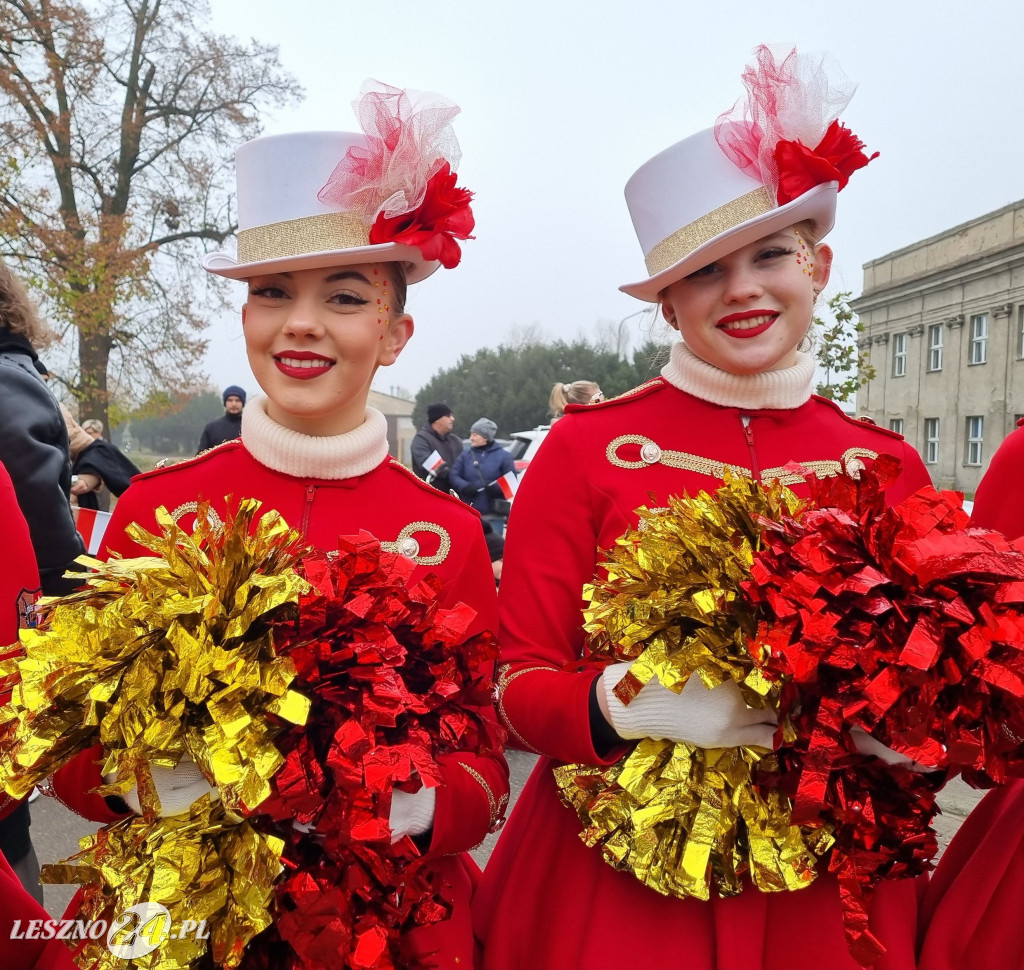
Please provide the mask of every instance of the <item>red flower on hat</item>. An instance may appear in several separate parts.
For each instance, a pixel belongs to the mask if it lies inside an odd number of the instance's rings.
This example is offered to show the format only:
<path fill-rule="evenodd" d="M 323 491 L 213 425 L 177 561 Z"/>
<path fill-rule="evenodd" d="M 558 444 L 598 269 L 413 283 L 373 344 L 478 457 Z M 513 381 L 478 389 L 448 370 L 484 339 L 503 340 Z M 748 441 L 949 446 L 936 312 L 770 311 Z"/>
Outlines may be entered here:
<path fill-rule="evenodd" d="M 444 162 L 438 171 L 428 179 L 423 202 L 413 211 L 389 218 L 382 211 L 370 229 L 369 242 L 374 245 L 391 242 L 417 247 L 425 260 L 438 260 L 447 269 L 455 267 L 461 261 L 461 249 L 455 239 L 470 239 L 475 221 L 470 205 L 473 192 L 456 186 L 457 175 L 452 172 L 448 162 Z"/>
<path fill-rule="evenodd" d="M 844 188 L 853 172 L 865 166 L 877 156 L 877 152 L 870 156 L 864 154 L 864 143 L 846 127 L 837 121 L 833 121 L 816 147 L 812 150 L 797 140 L 781 140 L 776 144 L 774 158 L 778 173 L 777 202 L 781 207 L 817 185 L 837 180 L 840 190 Z"/>

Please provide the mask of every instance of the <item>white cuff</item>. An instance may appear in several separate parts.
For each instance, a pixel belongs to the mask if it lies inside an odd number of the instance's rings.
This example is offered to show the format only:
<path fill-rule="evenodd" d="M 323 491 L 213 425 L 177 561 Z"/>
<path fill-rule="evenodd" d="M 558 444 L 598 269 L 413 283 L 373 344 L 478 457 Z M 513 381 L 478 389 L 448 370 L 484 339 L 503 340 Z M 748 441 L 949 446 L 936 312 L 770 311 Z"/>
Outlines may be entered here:
<path fill-rule="evenodd" d="M 204 795 L 210 793 L 214 799 L 220 797 L 217 789 L 209 785 L 198 766 L 189 759 L 183 759 L 176 767 L 170 768 L 151 764 L 150 769 L 160 804 L 160 818 L 186 813 L 193 803 Z M 131 811 L 137 814 L 142 814 L 142 809 L 136 785 L 133 786 L 129 791 L 121 796 Z M 106 776 L 104 780 L 108 783 L 114 781 L 113 776 Z"/>
<path fill-rule="evenodd" d="M 392 833 L 391 841 L 393 845 L 407 835 L 419 835 L 428 831 L 433 825 L 436 801 L 436 788 L 424 788 L 411 794 L 398 789 L 393 790 L 389 822 Z"/>

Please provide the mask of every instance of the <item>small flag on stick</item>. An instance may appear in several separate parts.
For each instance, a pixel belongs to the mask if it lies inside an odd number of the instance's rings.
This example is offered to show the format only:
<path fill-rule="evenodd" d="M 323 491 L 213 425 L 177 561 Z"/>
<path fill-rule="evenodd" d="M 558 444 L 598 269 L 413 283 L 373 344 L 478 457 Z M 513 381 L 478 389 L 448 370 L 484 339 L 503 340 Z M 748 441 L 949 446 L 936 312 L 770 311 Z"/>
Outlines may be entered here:
<path fill-rule="evenodd" d="M 423 464 L 424 469 L 431 475 L 435 475 L 440 468 L 445 464 L 445 460 L 436 449 L 426 459 Z"/>
<path fill-rule="evenodd" d="M 92 509 L 75 507 L 74 510 L 76 522 L 76 528 L 81 536 L 89 554 L 97 556 L 102 546 L 102 540 L 107 527 L 112 517 L 112 513 Z"/>
<path fill-rule="evenodd" d="M 511 500 L 514 496 L 518 487 L 518 478 L 514 472 L 507 472 L 499 478 L 496 482 L 506 499 Z"/>

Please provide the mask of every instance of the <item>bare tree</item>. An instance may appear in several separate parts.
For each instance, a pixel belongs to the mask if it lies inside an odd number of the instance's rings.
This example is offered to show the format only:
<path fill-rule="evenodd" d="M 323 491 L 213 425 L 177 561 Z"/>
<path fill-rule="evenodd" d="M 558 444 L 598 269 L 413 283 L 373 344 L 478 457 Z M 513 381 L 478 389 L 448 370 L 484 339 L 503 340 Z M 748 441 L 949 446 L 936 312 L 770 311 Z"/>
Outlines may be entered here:
<path fill-rule="evenodd" d="M 201 0 L 0 0 L 0 187 L 0 254 L 17 266 L 41 298 L 52 323 L 70 345 L 78 363 L 62 376 L 86 415 L 105 418 L 114 393 L 127 404 L 157 387 L 171 392 L 195 386 L 203 348 L 204 308 L 210 302 L 196 261 L 202 249 L 221 244 L 235 229 L 231 200 L 233 152 L 237 145 L 260 132 L 260 108 L 286 104 L 302 96 L 297 84 L 279 65 L 276 48 L 212 34 L 201 29 L 210 12 Z"/>
<path fill-rule="evenodd" d="M 816 341 L 817 364 L 825 372 L 825 380 L 816 386 L 816 393 L 841 403 L 849 402 L 854 398 L 858 389 L 875 377 L 875 371 L 870 362 L 870 354 L 860 349 L 857 341 L 864 328 L 849 304 L 850 292 L 838 292 L 826 302 L 832 320 L 831 324 L 816 315 L 813 320 L 817 328 Z"/>

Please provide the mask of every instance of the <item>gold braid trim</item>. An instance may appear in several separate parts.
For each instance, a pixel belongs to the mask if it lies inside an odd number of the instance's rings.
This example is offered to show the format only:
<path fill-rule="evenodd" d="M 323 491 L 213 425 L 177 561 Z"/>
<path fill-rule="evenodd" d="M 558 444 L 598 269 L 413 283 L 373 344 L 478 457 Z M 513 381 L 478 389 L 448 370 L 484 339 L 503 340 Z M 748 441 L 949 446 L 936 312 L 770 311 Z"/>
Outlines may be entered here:
<path fill-rule="evenodd" d="M 172 518 L 176 524 L 184 517 L 189 514 L 197 514 L 199 505 L 198 501 L 190 501 L 181 504 L 175 508 L 171 514 Z M 215 529 L 219 529 L 223 527 L 223 521 L 219 515 L 212 507 L 208 507 L 208 513 L 210 525 Z"/>
<path fill-rule="evenodd" d="M 681 451 L 662 450 L 653 440 L 641 435 L 622 435 L 612 440 L 606 448 L 606 459 L 616 467 L 632 470 L 645 468 L 657 464 L 672 468 L 694 472 L 718 479 L 723 479 L 726 471 L 748 478 L 754 478 L 752 469 Z M 862 459 L 874 459 L 878 457 L 878 453 L 869 449 L 856 447 L 845 450 L 840 460 L 828 459 L 813 459 L 796 462 L 804 469 L 820 478 L 840 475 L 844 470 L 855 477 L 864 466 Z M 784 485 L 792 485 L 805 480 L 803 475 L 781 465 L 761 470 L 761 481 L 775 480 Z M 618 450 L 628 444 L 638 445 L 649 460 L 632 461 L 619 457 Z"/>
<path fill-rule="evenodd" d="M 507 729 L 519 748 L 547 757 L 546 753 L 539 750 L 527 742 L 514 727 L 504 708 L 504 692 L 511 684 L 521 676 L 528 673 L 540 671 L 557 672 L 556 668 L 538 665 L 519 669 L 513 674 L 509 674 L 511 664 L 505 664 L 499 667 L 496 688 L 496 707 L 501 721 Z"/>
<path fill-rule="evenodd" d="M 421 565 L 436 565 L 444 562 L 450 552 L 452 543 L 450 535 L 442 526 L 426 521 L 415 521 L 402 528 L 395 542 L 386 541 L 381 543 L 382 550 L 402 555 Z M 440 546 L 435 554 L 427 556 L 418 555 L 420 546 L 414 535 L 424 532 L 439 536 Z"/>
<path fill-rule="evenodd" d="M 776 207 L 767 189 L 761 186 L 756 189 L 724 204 L 678 230 L 652 247 L 644 259 L 650 276 L 654 276 L 685 258 L 698 248 L 721 234 L 747 221 L 771 212 Z"/>
<path fill-rule="evenodd" d="M 483 789 L 488 802 L 490 818 L 488 832 L 494 832 L 501 828 L 504 823 L 503 814 L 508 801 L 508 794 L 503 794 L 500 798 L 496 798 L 493 791 L 481 774 L 466 763 L 459 761 L 458 763 Z"/>

